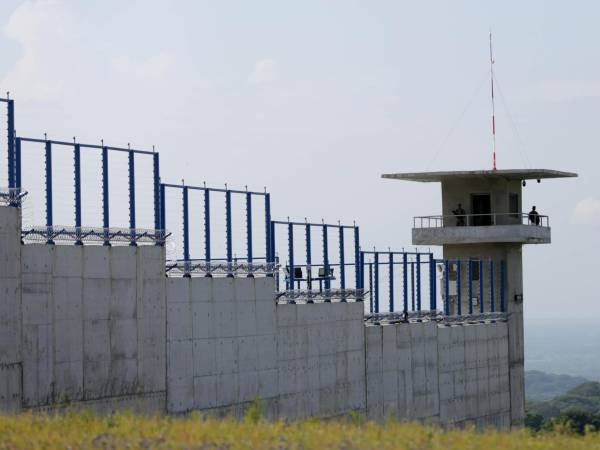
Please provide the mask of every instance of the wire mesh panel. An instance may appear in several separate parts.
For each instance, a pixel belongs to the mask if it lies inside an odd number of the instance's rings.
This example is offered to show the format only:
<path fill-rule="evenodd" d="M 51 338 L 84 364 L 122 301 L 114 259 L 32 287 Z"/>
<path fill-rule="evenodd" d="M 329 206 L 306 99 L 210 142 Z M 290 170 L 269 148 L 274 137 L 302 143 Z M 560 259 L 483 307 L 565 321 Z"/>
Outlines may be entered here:
<path fill-rule="evenodd" d="M 265 192 L 241 191 L 227 188 L 222 189 L 203 186 L 176 185 L 163 183 L 160 190 L 164 192 L 163 213 L 166 226 L 173 230 L 173 247 L 168 247 L 168 272 L 173 275 L 190 276 L 194 273 L 207 275 L 218 274 L 232 275 L 239 272 L 256 273 L 263 273 L 272 271 L 273 262 L 268 251 L 270 214 L 270 195 Z"/>
<path fill-rule="evenodd" d="M 278 290 L 284 292 L 286 296 L 307 296 L 311 299 L 312 293 L 320 293 L 326 296 L 334 292 L 346 292 L 359 290 L 360 279 L 356 276 L 359 259 L 359 234 L 357 225 L 352 225 L 300 222 L 288 221 L 271 221 L 271 236 L 272 256 L 278 258 L 280 265 L 280 269 L 278 273 Z"/>
<path fill-rule="evenodd" d="M 85 241 L 103 243 L 107 246 L 111 242 L 127 242 L 132 245 L 145 242 L 164 243 L 164 236 L 159 219 L 159 175 L 158 154 L 148 151 L 79 143 L 22 137 L 15 137 L 16 150 L 14 160 L 16 189 L 28 191 L 27 203 L 30 210 L 24 214 L 24 239 L 44 239 L 51 244 L 57 236 L 66 241 L 72 237 L 76 244 L 81 244 Z M 152 213 L 145 212 L 143 216 L 148 229 L 138 227 L 137 212 L 149 206 Z M 140 183 L 136 182 L 136 174 L 142 173 L 136 167 L 136 163 L 143 159 L 147 160 L 142 167 L 144 171 Z M 82 233 L 82 228 L 87 226 L 92 229 Z M 104 237 L 101 241 L 96 238 L 100 235 Z"/>
<path fill-rule="evenodd" d="M 435 263 L 432 252 L 400 252 L 399 251 L 361 251 L 361 277 L 364 289 L 368 291 L 366 307 L 370 313 L 423 311 L 436 309 L 434 279 L 435 270 L 433 267 Z"/>

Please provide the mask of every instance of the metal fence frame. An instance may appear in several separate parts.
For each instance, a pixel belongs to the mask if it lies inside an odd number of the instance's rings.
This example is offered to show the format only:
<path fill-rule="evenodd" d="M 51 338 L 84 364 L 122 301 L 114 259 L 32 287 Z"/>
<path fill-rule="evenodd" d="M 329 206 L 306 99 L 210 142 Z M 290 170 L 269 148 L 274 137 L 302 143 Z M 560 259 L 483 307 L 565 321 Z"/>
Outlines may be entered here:
<path fill-rule="evenodd" d="M 183 218 L 183 258 L 178 260 L 183 266 L 183 276 L 189 277 L 195 266 L 194 261 L 203 261 L 209 263 L 210 270 L 210 261 L 226 261 L 230 268 L 229 275 L 234 273 L 234 260 L 243 260 L 250 264 L 256 259 L 265 259 L 266 265 L 273 264 L 274 260 L 269 258 L 271 254 L 270 249 L 271 218 L 270 211 L 270 195 L 267 191 L 261 192 L 202 186 L 196 186 L 181 184 L 160 183 L 161 211 L 161 224 L 166 225 L 166 189 L 178 189 L 182 191 Z M 210 207 L 210 192 L 225 193 L 226 231 L 226 253 L 225 258 L 213 258 L 211 252 Z M 188 196 L 189 190 L 204 191 L 204 259 L 193 258 L 190 251 L 189 206 Z M 232 214 L 231 195 L 244 195 L 246 212 L 246 248 L 247 254 L 242 258 L 238 257 L 234 258 L 232 248 Z M 264 197 L 265 207 L 265 228 L 266 238 L 265 257 L 258 257 L 254 256 L 252 220 L 252 197 Z M 247 274 L 252 275 L 252 269 Z M 209 270 L 207 274 L 211 275 Z"/>
<path fill-rule="evenodd" d="M 355 266 L 355 279 L 356 289 L 360 289 L 360 270 L 359 266 L 360 256 L 360 235 L 359 228 L 356 224 L 350 225 L 322 223 L 301 222 L 275 220 L 271 222 L 270 243 L 270 259 L 275 261 L 276 227 L 283 226 L 287 227 L 288 249 L 288 261 L 287 265 L 288 275 L 286 282 L 286 291 L 292 291 L 296 290 L 295 267 L 305 267 L 309 269 L 313 266 L 322 264 L 313 264 L 312 253 L 312 228 L 321 229 L 321 236 L 323 252 L 323 266 L 325 274 L 329 274 L 332 267 L 340 266 L 340 290 L 346 290 L 346 266 Z M 307 264 L 302 265 L 294 265 L 294 246 L 293 241 L 294 229 L 303 229 L 305 236 L 305 252 Z M 329 262 L 328 233 L 329 228 L 338 229 L 339 258 L 340 262 L 336 265 Z M 354 263 L 346 263 L 344 230 L 352 228 L 354 243 Z M 306 281 L 308 291 L 312 290 L 312 281 L 319 281 L 320 287 L 319 291 L 331 291 L 331 281 L 330 276 L 326 275 L 323 280 L 313 279 L 309 276 Z"/>
<path fill-rule="evenodd" d="M 128 156 L 128 191 L 129 213 L 129 244 L 134 246 L 143 241 L 140 237 L 149 238 L 159 245 L 164 245 L 165 231 L 160 220 L 160 198 L 159 185 L 160 181 L 159 162 L 159 155 L 155 150 L 151 151 L 110 146 L 105 145 L 77 143 L 75 139 L 71 142 L 18 136 L 14 140 L 14 152 L 9 152 L 9 162 L 8 166 L 9 180 L 9 189 L 21 190 L 21 172 L 22 168 L 21 155 L 22 142 L 44 144 L 45 158 L 45 210 L 46 220 L 45 229 L 38 229 L 26 230 L 26 236 L 31 234 L 40 235 L 46 234 L 48 244 L 54 244 L 54 238 L 62 234 L 75 239 L 75 245 L 83 245 L 83 241 L 89 236 L 102 235 L 103 245 L 109 245 L 114 238 L 122 236 L 123 230 L 113 231 L 110 226 L 109 205 L 109 175 L 108 164 L 109 152 L 126 152 Z M 74 226 L 73 230 L 62 227 L 55 228 L 53 221 L 52 164 L 52 156 L 53 146 L 73 147 L 74 187 L 75 204 L 74 209 Z M 102 230 L 87 232 L 82 228 L 81 209 L 81 149 L 100 150 L 102 159 Z M 154 215 L 154 230 L 137 230 L 136 223 L 135 203 L 136 199 L 135 180 L 135 155 L 151 155 L 153 159 L 153 193 Z"/>

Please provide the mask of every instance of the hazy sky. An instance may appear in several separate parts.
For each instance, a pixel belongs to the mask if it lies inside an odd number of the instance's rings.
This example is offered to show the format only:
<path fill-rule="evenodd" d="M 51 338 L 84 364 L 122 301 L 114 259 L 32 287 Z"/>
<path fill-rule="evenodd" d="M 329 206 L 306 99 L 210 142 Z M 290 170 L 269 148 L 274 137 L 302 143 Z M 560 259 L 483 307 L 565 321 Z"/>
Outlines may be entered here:
<path fill-rule="evenodd" d="M 364 247 L 409 247 L 412 215 L 440 214 L 440 185 L 411 184 L 379 179 L 381 172 L 491 168 L 490 105 L 487 81 L 489 28 L 494 32 L 496 71 L 501 94 L 497 98 L 498 168 L 537 167 L 577 171 L 581 178 L 530 183 L 524 191 L 524 209 L 535 203 L 541 213 L 551 215 L 553 245 L 528 247 L 525 251 L 526 316 L 560 317 L 581 314 L 600 317 L 596 256 L 600 247 L 600 157 L 597 150 L 598 108 L 600 101 L 600 6 L 595 2 L 494 1 L 451 2 L 349 1 L 97 1 L 3 1 L 0 11 L 0 91 L 10 91 L 17 102 L 18 134 L 57 138 L 96 142 L 101 138 L 112 144 L 156 147 L 161 153 L 163 181 L 196 183 L 270 189 L 274 217 L 358 221 Z"/>

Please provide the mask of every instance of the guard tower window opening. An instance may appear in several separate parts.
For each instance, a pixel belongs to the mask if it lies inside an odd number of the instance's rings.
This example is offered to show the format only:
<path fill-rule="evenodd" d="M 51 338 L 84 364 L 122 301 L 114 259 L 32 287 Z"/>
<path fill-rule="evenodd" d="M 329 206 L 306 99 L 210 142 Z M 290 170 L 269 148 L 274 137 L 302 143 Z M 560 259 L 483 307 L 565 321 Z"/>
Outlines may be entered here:
<path fill-rule="evenodd" d="M 515 193 L 510 193 L 509 196 L 509 214 L 510 212 L 512 218 L 514 218 L 519 219 L 520 215 L 519 194 Z"/>
<path fill-rule="evenodd" d="M 488 192 L 484 194 L 471 194 L 471 201 L 472 221 L 471 225 L 476 226 L 487 226 L 492 225 L 491 196 Z"/>

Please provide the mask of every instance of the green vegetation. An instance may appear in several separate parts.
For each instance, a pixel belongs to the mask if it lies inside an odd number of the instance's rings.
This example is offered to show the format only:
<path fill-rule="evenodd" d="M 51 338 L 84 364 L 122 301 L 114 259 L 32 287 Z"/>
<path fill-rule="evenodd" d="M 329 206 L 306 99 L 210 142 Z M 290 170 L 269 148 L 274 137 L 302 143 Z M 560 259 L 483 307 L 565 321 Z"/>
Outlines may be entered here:
<path fill-rule="evenodd" d="M 583 377 L 566 375 L 560 375 L 534 370 L 525 372 L 525 388 L 527 400 L 548 400 L 565 393 L 569 390 L 589 381 Z"/>
<path fill-rule="evenodd" d="M 584 426 L 581 431 L 574 428 L 556 427 L 554 431 L 533 433 L 527 430 L 502 432 L 490 429 L 483 432 L 471 430 L 444 430 L 438 427 L 411 423 L 401 423 L 390 418 L 385 424 L 372 423 L 357 416 L 335 420 L 310 419 L 288 423 L 282 421 L 268 422 L 260 416 L 260 404 L 256 401 L 247 416 L 241 422 L 230 419 L 219 420 L 196 414 L 184 417 L 148 416 L 121 414 L 100 417 L 87 412 L 69 412 L 51 415 L 26 413 L 0 416 L 0 449 L 30 448 L 35 449 L 73 448 L 82 449 L 100 448 L 156 449 L 322 449 L 413 449 L 449 450 L 456 449 L 527 449 L 531 450 L 600 449 L 600 434 Z"/>
<path fill-rule="evenodd" d="M 586 382 L 550 400 L 526 402 L 527 416 L 526 425 L 535 431 L 542 430 L 548 430 L 567 429 L 574 432 L 581 433 L 585 431 L 600 431 L 600 382 Z"/>

